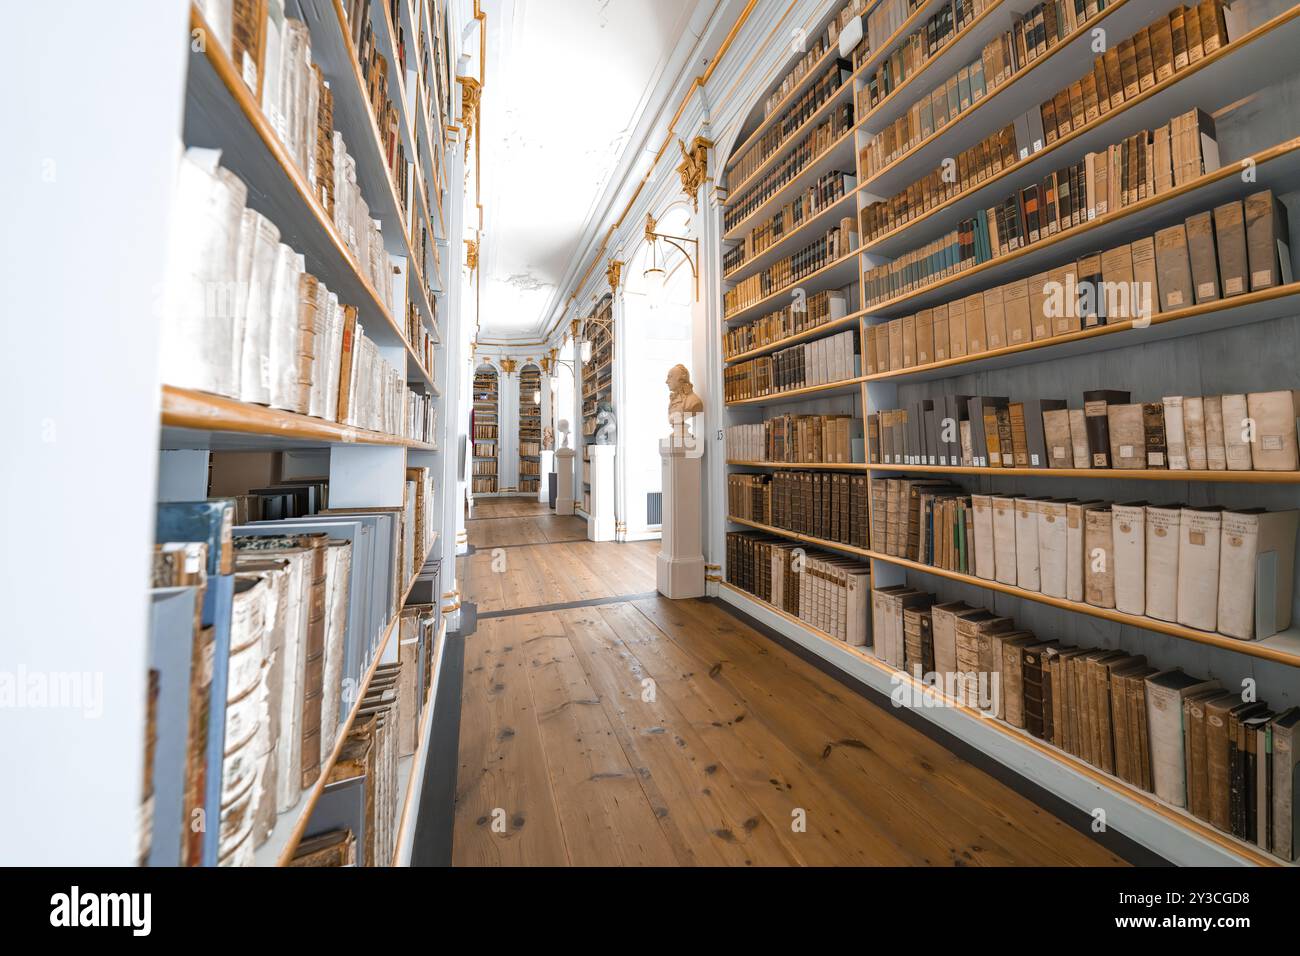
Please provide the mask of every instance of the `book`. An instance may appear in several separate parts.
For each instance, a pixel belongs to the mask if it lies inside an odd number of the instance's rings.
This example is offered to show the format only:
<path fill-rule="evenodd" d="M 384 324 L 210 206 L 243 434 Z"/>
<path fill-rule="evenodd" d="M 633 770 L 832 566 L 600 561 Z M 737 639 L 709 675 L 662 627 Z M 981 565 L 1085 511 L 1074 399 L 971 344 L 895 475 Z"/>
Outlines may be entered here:
<path fill-rule="evenodd" d="M 1297 424 L 1300 420 L 1300 391 L 1276 391 L 1246 394 L 1247 415 L 1254 426 L 1253 439 L 1250 443 L 1251 465 L 1255 471 L 1291 471 L 1300 467 L 1300 458 L 1297 451 Z"/>
<path fill-rule="evenodd" d="M 1144 612 L 1146 616 L 1172 622 L 1177 620 L 1177 610 L 1182 507 L 1177 505 L 1148 505 L 1145 510 L 1145 581 Z"/>
<path fill-rule="evenodd" d="M 1113 515 L 1110 507 L 1099 507 L 1086 510 L 1084 517 L 1084 568 L 1083 573 L 1085 602 L 1096 607 L 1115 608 Z"/>
<path fill-rule="evenodd" d="M 1112 405 L 1130 403 L 1130 394 L 1126 391 L 1100 389 L 1084 392 L 1084 414 L 1086 422 L 1086 430 L 1091 468 L 1108 468 L 1112 466 L 1108 407 Z"/>
<path fill-rule="evenodd" d="M 1248 414 L 1247 396 L 1242 394 L 1226 394 L 1221 397 L 1221 402 L 1224 430 L 1225 456 L 1228 470 L 1252 470 L 1252 449 L 1255 432 Z"/>
<path fill-rule="evenodd" d="M 1260 508 L 1238 511 L 1223 511 L 1222 518 L 1217 607 L 1217 631 L 1243 640 L 1262 639 L 1290 627 L 1298 512 L 1294 510 L 1268 512 Z"/>
<path fill-rule="evenodd" d="M 1126 469 L 1146 469 L 1146 439 L 1142 403 L 1109 404 L 1106 408 L 1111 467 Z"/>
<path fill-rule="evenodd" d="M 1166 312 L 1188 307 L 1194 303 L 1193 284 L 1185 226 L 1181 224 L 1157 231 L 1155 236 L 1156 270 L 1159 294 L 1160 310 Z"/>
<path fill-rule="evenodd" d="M 1291 266 L 1289 248 L 1289 233 L 1285 208 L 1268 189 L 1247 196 L 1244 202 L 1244 216 L 1251 291 L 1274 287 L 1291 282 Z"/>
<path fill-rule="evenodd" d="M 1219 271 L 1215 249 L 1214 219 L 1211 212 L 1201 212 L 1188 217 L 1185 223 L 1187 246 L 1192 276 L 1193 288 L 1196 304 L 1220 299 L 1219 282 Z"/>
<path fill-rule="evenodd" d="M 1164 419 L 1164 406 L 1161 401 L 1142 404 L 1143 425 L 1145 442 L 1146 466 L 1150 468 L 1167 468 L 1167 449 Z"/>
<path fill-rule="evenodd" d="M 1183 699 L 1197 692 L 1220 689 L 1218 680 L 1203 680 L 1188 675 L 1178 667 L 1151 675 L 1145 679 L 1153 787 L 1158 798 L 1175 807 L 1187 807 L 1186 777 L 1182 704 Z"/>
<path fill-rule="evenodd" d="M 1146 535 L 1145 520 L 1147 503 L 1142 501 L 1113 504 L 1112 509 L 1115 608 L 1124 613 L 1140 615 L 1145 614 Z"/>
<path fill-rule="evenodd" d="M 1226 298 L 1242 294 L 1249 290 L 1244 211 L 1242 202 L 1238 200 L 1214 207 L 1213 218 L 1219 273 L 1222 280 L 1222 294 Z"/>
<path fill-rule="evenodd" d="M 1213 632 L 1217 624 L 1217 604 L 1222 516 L 1223 508 L 1219 506 L 1203 507 L 1183 507 L 1180 519 L 1177 602 L 1177 620 L 1179 624 Z"/>

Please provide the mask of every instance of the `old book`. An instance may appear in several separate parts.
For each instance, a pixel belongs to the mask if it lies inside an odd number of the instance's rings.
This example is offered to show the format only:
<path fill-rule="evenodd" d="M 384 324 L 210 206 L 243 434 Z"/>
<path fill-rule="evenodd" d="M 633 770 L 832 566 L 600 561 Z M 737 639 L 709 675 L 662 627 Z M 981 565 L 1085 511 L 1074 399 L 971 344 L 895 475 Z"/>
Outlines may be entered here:
<path fill-rule="evenodd" d="M 1249 292 L 1246 238 L 1243 205 L 1239 199 L 1216 207 L 1213 211 L 1213 219 L 1219 274 L 1222 284 L 1222 295 L 1226 298 Z"/>
<path fill-rule="evenodd" d="M 993 525 L 992 499 L 988 494 L 971 494 L 971 500 L 974 541 L 974 575 L 986 580 L 995 580 L 994 534 Z"/>
<path fill-rule="evenodd" d="M 1291 266 L 1289 248 L 1289 234 L 1285 207 L 1276 199 L 1271 191 L 1265 190 L 1245 197 L 1244 214 L 1251 291 L 1274 287 L 1291 281 Z"/>
<path fill-rule="evenodd" d="M 1296 838 L 1300 831 L 1300 822 L 1296 818 L 1295 792 L 1300 774 L 1300 741 L 1297 727 L 1300 723 L 1300 708 L 1292 707 L 1275 718 L 1272 726 L 1273 734 L 1271 840 L 1271 851 L 1283 860 L 1291 861 L 1297 858 Z"/>
<path fill-rule="evenodd" d="M 1142 405 L 1133 403 L 1107 405 L 1107 412 L 1111 467 L 1122 469 L 1146 469 L 1146 440 Z"/>
<path fill-rule="evenodd" d="M 353 390 L 353 378 L 355 347 L 357 335 L 357 310 L 355 306 L 345 305 L 342 308 L 342 337 L 340 350 L 339 383 L 336 420 L 340 422 L 346 422 L 353 411 L 351 397 Z"/>
<path fill-rule="evenodd" d="M 966 300 L 958 299 L 948 303 L 949 358 L 957 358 L 964 357 L 967 353 L 967 327 L 965 317 Z"/>
<path fill-rule="evenodd" d="M 917 361 L 916 320 L 915 315 L 908 315 L 901 320 L 901 352 L 902 368 L 910 368 L 915 366 Z"/>
<path fill-rule="evenodd" d="M 1206 797 L 1203 807 L 1208 821 L 1225 832 L 1231 832 L 1230 791 L 1231 787 L 1230 752 L 1233 741 L 1229 729 L 1243 718 L 1263 710 L 1266 705 L 1261 702 L 1243 702 L 1238 694 L 1224 694 L 1203 698 L 1204 718 Z"/>
<path fill-rule="evenodd" d="M 1282 391 L 1250 393 L 1246 396 L 1247 414 L 1254 424 L 1254 439 L 1250 444 L 1252 468 L 1261 471 L 1292 471 L 1300 467 L 1300 459 L 1297 454 L 1297 423 L 1300 419 L 1300 391 Z"/>
<path fill-rule="evenodd" d="M 1187 236 L 1185 226 L 1180 224 L 1157 231 L 1155 238 L 1157 279 L 1161 312 L 1166 312 L 1191 306 L 1194 300 L 1191 268 L 1188 253 Z"/>
<path fill-rule="evenodd" d="M 1069 409 L 1061 408 L 1044 410 L 1042 414 L 1046 451 L 1045 466 L 1055 468 L 1073 468 L 1074 464 L 1070 432 Z"/>
<path fill-rule="evenodd" d="M 1002 656 L 1000 667 L 1001 704 L 998 715 L 1014 727 L 1025 728 L 1023 668 L 1023 650 L 1039 641 L 1029 632 L 1013 632 L 1007 631 L 992 638 L 1000 648 Z"/>
<path fill-rule="evenodd" d="M 1025 454 L 1024 466 L 1037 468 L 1050 466 L 1044 421 L 1044 413 L 1051 411 L 1064 411 L 1066 406 L 1065 399 L 1028 399 L 1023 402 L 1023 423 Z"/>
<path fill-rule="evenodd" d="M 955 620 L 958 699 L 968 706 L 987 711 L 990 703 L 996 704 L 989 682 L 989 674 L 986 666 L 980 665 L 991 661 L 990 633 L 1012 630 L 1013 620 L 986 610 L 979 610 L 973 613 L 961 615 Z"/>
<path fill-rule="evenodd" d="M 1188 470 L 1188 460 L 1184 420 L 1184 396 L 1166 396 L 1162 398 L 1165 435 L 1169 470 Z"/>
<path fill-rule="evenodd" d="M 1203 507 L 1183 507 L 1180 521 L 1178 575 L 1177 620 L 1179 624 L 1213 632 L 1217 624 L 1217 603 L 1221 529 L 1223 508 L 1219 506 Z"/>
<path fill-rule="evenodd" d="M 1155 82 L 1162 82 L 1174 74 L 1172 29 L 1168 17 L 1163 15 L 1149 25 L 1148 30 L 1152 55 Z"/>
<path fill-rule="evenodd" d="M 1248 415 L 1247 396 L 1240 394 L 1226 394 L 1221 397 L 1221 402 L 1224 426 L 1224 436 L 1227 470 L 1252 470 L 1252 437 L 1254 437 L 1254 427 Z"/>
<path fill-rule="evenodd" d="M 951 358 L 948 306 L 944 304 L 933 307 L 932 315 L 932 330 L 934 346 L 934 361 L 944 361 Z"/>
<path fill-rule="evenodd" d="M 935 362 L 933 313 L 933 309 L 925 309 L 916 314 L 916 359 L 918 365 L 926 365 Z"/>
<path fill-rule="evenodd" d="M 1216 256 L 1213 214 L 1207 211 L 1188 216 L 1185 226 L 1195 299 L 1197 303 L 1214 301 L 1220 298 L 1218 265 Z"/>
<path fill-rule="evenodd" d="M 1051 276 L 1047 271 L 1030 277 L 1027 281 L 1031 327 L 1031 336 L 1033 340 L 1051 338 L 1053 319 L 1047 312 L 1047 304 L 1049 296 Z"/>
<path fill-rule="evenodd" d="M 1167 450 L 1164 420 L 1164 407 L 1162 402 L 1143 403 L 1142 408 L 1147 467 L 1161 469 L 1167 467 Z"/>
<path fill-rule="evenodd" d="M 1204 405 L 1203 399 L 1197 396 L 1185 396 L 1183 402 L 1183 426 L 1187 452 L 1188 469 L 1193 470 L 1206 470 L 1207 464 Z"/>
<path fill-rule="evenodd" d="M 1147 505 L 1145 517 L 1145 615 L 1170 622 L 1177 620 L 1177 603 L 1179 568 L 1180 529 L 1182 508 L 1177 505 L 1163 506 Z"/>
<path fill-rule="evenodd" d="M 1212 786 L 1209 768 L 1209 728 L 1207 721 L 1212 707 L 1219 708 L 1239 701 L 1238 696 L 1221 691 L 1210 690 L 1190 695 L 1183 700 L 1184 750 L 1188 811 L 1199 818 L 1207 821 L 1211 820 L 1211 792 Z"/>
<path fill-rule="evenodd" d="M 1131 244 L 1125 244 L 1102 252 L 1101 260 L 1101 278 L 1105 289 L 1103 314 L 1107 323 L 1112 323 L 1137 318 L 1139 311 L 1133 297 L 1134 270 Z"/>
<path fill-rule="evenodd" d="M 1084 601 L 1091 605 L 1104 608 L 1115 608 L 1114 564 L 1113 560 L 1114 548 L 1112 527 L 1113 515 L 1109 506 L 1086 510 L 1084 517 L 1085 524 L 1084 535 Z"/>
<path fill-rule="evenodd" d="M 1186 807 L 1186 769 L 1182 717 L 1182 700 L 1195 692 L 1218 689 L 1218 680 L 1205 681 L 1191 676 L 1177 668 L 1156 673 L 1146 679 L 1147 712 L 1154 791 L 1160 799 L 1175 807 Z"/>
<path fill-rule="evenodd" d="M 1013 585 L 1017 584 L 1017 564 L 1015 502 L 1013 498 L 994 495 L 991 499 L 993 518 L 994 580 L 1004 584 Z"/>
<path fill-rule="evenodd" d="M 1014 498 L 1015 545 L 1016 551 L 1016 583 L 1018 587 L 1033 591 L 1040 591 L 1038 524 L 1039 498 Z"/>
<path fill-rule="evenodd" d="M 939 675 L 955 674 L 957 670 L 956 645 L 956 625 L 960 618 L 969 615 L 979 613 L 980 609 L 972 607 L 960 601 L 938 604 L 930 607 L 936 671 Z"/>
<path fill-rule="evenodd" d="M 1071 452 L 1073 459 L 1073 467 L 1081 469 L 1093 467 L 1093 461 L 1090 452 L 1085 409 L 1068 409 L 1068 417 L 1071 445 Z"/>
<path fill-rule="evenodd" d="M 1181 6 L 1169 13 L 1172 42 L 1173 60 L 1175 72 L 1184 68 L 1189 64 L 1187 45 L 1187 37 L 1185 25 L 1185 8 Z"/>
<path fill-rule="evenodd" d="M 1223 512 L 1219 567 L 1217 625 L 1218 632 L 1244 640 L 1265 638 L 1290 627 L 1298 512 L 1294 510 L 1269 512 L 1253 509 Z"/>
<path fill-rule="evenodd" d="M 1000 286 L 983 292 L 985 332 L 985 341 L 987 349 L 992 350 L 1003 348 L 1008 344 L 1003 288 Z"/>
<path fill-rule="evenodd" d="M 1141 615 L 1145 613 L 1146 533 L 1145 525 L 1146 501 L 1117 503 L 1112 506 L 1112 515 L 1115 604 L 1116 609 L 1127 614 Z"/>
<path fill-rule="evenodd" d="M 1226 449 L 1224 439 L 1224 426 L 1222 396 L 1205 396 L 1203 399 L 1206 448 L 1206 467 L 1210 470 L 1226 470 Z"/>
<path fill-rule="evenodd" d="M 1031 321 L 1028 280 L 1021 279 L 1013 281 L 1003 286 L 1003 295 L 1007 345 L 1015 345 L 1030 341 L 1033 337 Z"/>
<path fill-rule="evenodd" d="M 1067 528 L 1069 502 L 1055 499 L 1044 499 L 1037 502 L 1037 524 L 1035 535 L 1038 552 L 1039 589 L 1042 593 L 1059 598 L 1067 598 L 1068 558 L 1069 542 Z M 1019 550 L 1019 528 L 1017 541 Z"/>
<path fill-rule="evenodd" d="M 1126 391 L 1101 389 L 1084 392 L 1084 410 L 1089 458 L 1093 468 L 1107 468 L 1112 467 L 1108 409 L 1110 405 L 1130 403 L 1130 393 Z"/>
<path fill-rule="evenodd" d="M 1154 237 L 1150 236 L 1134 240 L 1131 246 L 1131 258 L 1133 270 L 1133 291 L 1130 298 L 1131 310 L 1136 321 L 1149 322 L 1152 315 L 1160 310 L 1160 297 L 1158 288 Z"/>

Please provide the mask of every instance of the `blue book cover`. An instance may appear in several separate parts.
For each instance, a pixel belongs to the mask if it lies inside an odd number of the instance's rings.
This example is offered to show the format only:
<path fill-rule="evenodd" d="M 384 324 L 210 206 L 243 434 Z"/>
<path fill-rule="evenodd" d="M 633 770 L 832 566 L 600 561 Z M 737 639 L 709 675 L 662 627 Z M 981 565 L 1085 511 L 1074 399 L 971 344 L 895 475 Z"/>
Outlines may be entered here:
<path fill-rule="evenodd" d="M 202 542 L 208 545 L 207 575 L 228 574 L 233 572 L 233 555 L 231 542 L 234 514 L 234 502 L 227 499 L 187 502 L 162 502 L 158 505 L 155 536 L 156 543 L 179 542 Z"/>

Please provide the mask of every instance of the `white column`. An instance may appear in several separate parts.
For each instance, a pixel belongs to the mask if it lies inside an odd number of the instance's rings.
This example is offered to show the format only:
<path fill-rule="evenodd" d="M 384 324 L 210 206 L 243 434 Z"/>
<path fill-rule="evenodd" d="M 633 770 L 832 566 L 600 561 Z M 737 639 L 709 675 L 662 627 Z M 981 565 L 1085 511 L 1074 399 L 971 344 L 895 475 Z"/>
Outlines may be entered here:
<path fill-rule="evenodd" d="M 617 424 L 614 465 L 614 503 L 615 541 L 626 542 L 628 511 L 627 503 L 628 489 L 627 464 L 629 456 L 625 453 L 629 437 L 626 422 L 630 420 L 627 387 L 626 365 L 629 360 L 624 285 L 621 281 L 619 287 L 612 289 L 612 316 L 614 340 L 611 395 Z"/>
<path fill-rule="evenodd" d="M 590 473 L 591 497 L 587 536 L 590 541 L 609 541 L 615 538 L 615 468 L 616 446 L 592 444 L 590 448 Z"/>
<path fill-rule="evenodd" d="M 549 474 L 554 470 L 555 454 L 553 450 L 543 449 L 540 453 L 540 478 L 537 499 L 538 503 L 549 503 Z"/>
<path fill-rule="evenodd" d="M 575 507 L 574 494 L 575 487 L 574 468 L 575 451 L 571 448 L 561 448 L 556 450 L 555 454 L 557 465 L 557 491 L 556 514 L 562 516 L 574 514 Z"/>
<path fill-rule="evenodd" d="M 671 599 L 699 597 L 706 593 L 704 559 L 701 546 L 702 536 L 701 522 L 702 458 L 697 449 L 679 442 L 664 440 L 659 447 L 662 462 L 663 518 L 660 550 L 656 559 L 656 582 L 658 592 Z"/>
<path fill-rule="evenodd" d="M 697 422 L 696 438 L 702 447 L 715 453 L 706 456 L 700 478 L 704 490 L 700 518 L 708 530 L 704 544 L 705 561 L 713 565 L 723 565 L 725 553 L 726 466 L 725 445 L 719 437 L 729 421 L 723 397 L 722 300 L 721 262 L 723 201 L 727 194 L 713 183 L 720 159 L 710 150 L 709 165 L 710 175 L 700 190 L 700 212 L 695 218 L 695 228 L 699 241 L 699 278 L 700 300 L 695 307 L 694 363 L 696 390 L 704 399 L 705 413 Z M 667 522 L 668 500 L 665 494 L 665 528 Z M 717 594 L 717 585 L 711 583 L 710 594 Z"/>

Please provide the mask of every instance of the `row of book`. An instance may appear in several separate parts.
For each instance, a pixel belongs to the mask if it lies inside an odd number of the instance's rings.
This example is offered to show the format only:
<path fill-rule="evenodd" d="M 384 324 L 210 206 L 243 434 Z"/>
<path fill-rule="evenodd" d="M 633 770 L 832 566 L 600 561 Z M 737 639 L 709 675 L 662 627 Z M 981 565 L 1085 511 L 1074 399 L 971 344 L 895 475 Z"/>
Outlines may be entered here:
<path fill-rule="evenodd" d="M 415 166 L 407 161 L 402 137 L 401 120 L 397 108 L 388 93 L 390 65 L 387 59 L 379 50 L 372 21 L 373 9 L 368 0 L 348 0 L 345 8 L 352 44 L 358 59 L 365 87 L 366 98 L 380 136 L 380 146 L 386 168 L 401 207 L 410 221 L 417 191 L 414 187 Z M 400 41 L 400 17 L 393 21 L 399 32 L 396 54 L 403 59 L 405 51 Z M 399 66 L 398 82 L 405 78 L 405 68 Z"/>
<path fill-rule="evenodd" d="M 474 494 L 495 494 L 497 491 L 497 479 L 494 473 L 490 476 L 476 476 L 471 479 L 471 489 Z"/>
<path fill-rule="evenodd" d="M 404 373 L 388 364 L 357 320 L 357 308 L 340 303 L 337 296 L 305 270 L 303 257 L 279 239 L 279 229 L 265 217 L 244 205 L 248 189 L 241 179 L 219 165 L 220 151 L 190 148 L 183 155 L 176 187 L 176 211 L 166 277 L 166 311 L 161 344 L 162 380 L 170 384 L 410 438 L 406 408 L 411 403 Z"/>
<path fill-rule="evenodd" d="M 1294 471 L 1300 468 L 1296 425 L 1300 418 L 1300 392 L 1290 390 L 1209 396 L 1164 396 L 1157 402 L 1133 403 L 1129 391 L 1100 389 L 1084 392 L 1082 408 L 1068 408 L 1065 398 L 1010 400 L 1006 397 L 951 395 L 914 401 L 905 408 L 882 410 L 867 416 L 868 460 L 871 464 L 953 466 L 984 468 L 1046 468 L 1223 471 Z"/>
<path fill-rule="evenodd" d="M 755 227 L 734 246 L 725 252 L 723 257 L 724 277 L 742 267 L 754 257 L 791 234 L 813 217 L 844 197 L 856 187 L 856 177 L 851 173 L 832 170 L 823 174 L 812 184 L 781 206 L 767 221 Z"/>
<path fill-rule="evenodd" d="M 844 257 L 857 248 L 858 233 L 857 216 L 840 218 L 839 223 L 824 232 L 802 249 L 773 263 L 765 269 L 736 283 L 732 288 L 723 293 L 724 318 L 791 287 L 807 276 Z"/>
<path fill-rule="evenodd" d="M 1246 640 L 1264 639 L 1290 626 L 1298 512 L 1188 506 L 971 493 L 950 482 L 900 478 L 872 483 L 872 550 L 1054 597 Z"/>
<path fill-rule="evenodd" d="M 788 391 L 849 381 L 860 375 L 860 357 L 856 351 L 856 333 L 851 329 L 822 339 L 798 344 L 776 352 L 724 368 L 724 401 L 731 402 L 776 395 Z"/>
<path fill-rule="evenodd" d="M 1017 627 L 1013 619 L 959 601 L 943 603 L 936 596 L 904 584 L 872 591 L 873 652 L 878 659 L 920 678 L 922 690 L 897 698 L 924 703 L 927 695 L 940 694 L 1022 730 L 1163 801 L 1288 862 L 1296 857 L 1294 796 L 1297 776 L 1296 736 L 1300 707 L 1279 712 L 1225 689 L 1218 679 L 1201 679 L 1178 668 L 1158 669 L 1143 656 L 1117 649 L 1073 646 Z"/>
<path fill-rule="evenodd" d="M 852 130 L 855 118 L 853 103 L 849 101 L 835 107 L 825 119 L 797 141 L 773 167 L 729 201 L 724 212 L 724 231 L 729 231 L 752 215 L 788 183 L 822 155 L 835 143 Z"/>
<path fill-rule="evenodd" d="M 791 303 L 748 322 L 723 330 L 724 357 L 728 359 L 754 349 L 764 347 L 845 317 L 848 313 L 848 298 L 841 290 L 823 290 L 809 295 L 796 297 Z"/>
<path fill-rule="evenodd" d="M 950 0 L 927 19 L 925 23 L 902 40 L 887 57 L 881 60 L 875 71 L 867 75 L 858 95 L 859 116 L 865 116 L 918 72 L 950 42 L 988 9 L 995 4 L 996 0 Z M 902 25 L 904 17 L 897 22 L 889 33 L 879 38 L 882 42 Z"/>
<path fill-rule="evenodd" d="M 728 583 L 787 613 L 835 639 L 854 645 L 867 643 L 867 610 L 870 599 L 870 568 L 866 563 L 819 549 L 806 548 L 785 540 L 748 532 L 732 532 L 726 536 L 726 579 Z"/>
<path fill-rule="evenodd" d="M 759 423 L 728 426 L 725 430 L 727 459 L 743 461 L 798 463 L 829 463 L 842 464 L 862 461 L 862 420 L 850 414 L 828 415 L 806 415 L 784 414 Z"/>
<path fill-rule="evenodd" d="M 421 366 L 431 378 L 433 374 L 435 351 L 438 347 L 438 341 L 423 320 L 418 307 L 414 302 L 407 301 L 405 309 L 405 338 L 411 346 Z M 436 304 L 434 313 L 436 317 Z"/>
<path fill-rule="evenodd" d="M 159 504 L 151 578 L 148 709 L 141 861 L 150 865 L 247 865 L 274 829 L 278 815 L 295 809 L 303 791 L 316 783 L 352 703 L 346 690 L 359 684 L 411 578 L 418 570 L 431 539 L 431 488 L 427 469 L 408 469 L 405 503 L 396 509 L 326 509 L 323 485 L 313 486 L 314 513 L 236 526 L 234 501 L 227 499 Z"/>
<path fill-rule="evenodd" d="M 869 0 L 850 0 L 832 18 L 826 28 L 810 41 L 800 34 L 802 56 L 792 66 L 777 88 L 764 101 L 764 115 L 769 117 L 831 48 L 839 48 L 841 56 L 847 56 L 852 50 L 843 49 L 851 35 L 846 33 L 851 27 L 852 21 L 861 16 L 869 4 Z M 891 0 L 891 2 L 910 2 L 910 0 Z"/>
<path fill-rule="evenodd" d="M 869 329 L 865 341 L 869 374 L 899 370 L 1049 338 L 1115 322 L 1147 323 L 1152 316 L 1291 283 L 1292 271 L 1287 211 L 1270 190 L 1263 190 L 1191 216 L 1148 237 L 1090 253 L 1058 267 L 949 302 Z M 863 281 L 883 299 L 895 294 L 890 287 L 903 273 L 888 277 L 886 286 L 877 285 L 881 270 L 872 270 Z M 922 275 L 948 254 L 942 253 L 928 263 L 912 262 L 920 268 L 908 282 L 920 284 L 953 272 L 946 268 L 926 278 Z M 955 245 L 947 261 L 958 261 Z"/>
<path fill-rule="evenodd" d="M 866 475 L 823 471 L 780 471 L 773 474 L 728 474 L 728 512 L 731 517 L 763 524 L 826 541 L 866 549 L 868 545 L 868 484 Z"/>
<path fill-rule="evenodd" d="M 1152 196 L 1163 194 L 1220 167 L 1213 118 L 1195 108 L 1154 130 L 1143 130 L 1101 150 L 1086 154 L 1084 160 L 1051 172 L 1042 181 L 1019 190 L 1018 207 L 1026 211 L 1023 233 L 1018 222 L 1004 228 L 1003 217 L 996 221 L 999 255 L 1005 232 L 1007 251 L 1020 247 L 1022 234 L 1030 243 Z M 861 213 L 864 242 L 898 228 L 988 180 L 1043 147 L 1044 136 L 1036 109 L 1030 111 L 889 199 L 864 208 Z"/>
<path fill-rule="evenodd" d="M 875 51 L 883 50 L 888 42 L 923 5 L 922 0 L 884 0 L 875 5 L 866 16 L 865 30 L 868 50 Z"/>

